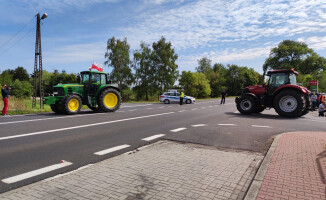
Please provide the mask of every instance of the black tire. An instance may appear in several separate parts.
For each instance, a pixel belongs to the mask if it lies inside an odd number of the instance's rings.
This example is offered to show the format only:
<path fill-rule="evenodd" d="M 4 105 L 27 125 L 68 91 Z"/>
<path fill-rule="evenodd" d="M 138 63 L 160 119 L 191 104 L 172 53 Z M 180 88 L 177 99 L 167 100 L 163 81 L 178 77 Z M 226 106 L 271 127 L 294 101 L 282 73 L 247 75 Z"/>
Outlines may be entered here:
<path fill-rule="evenodd" d="M 65 97 L 64 97 L 61 104 L 61 108 L 64 113 L 69 114 L 77 114 L 80 110 L 82 106 L 82 102 L 81 98 L 77 95 L 69 95 Z"/>
<path fill-rule="evenodd" d="M 186 104 L 191 104 L 191 100 L 189 99 L 187 99 L 186 102 Z"/>
<path fill-rule="evenodd" d="M 108 89 L 103 90 L 99 96 L 98 97 L 98 106 L 100 111 L 107 112 L 113 112 L 119 109 L 121 104 L 121 97 L 120 93 L 116 90 L 112 88 L 108 88 Z"/>
<path fill-rule="evenodd" d="M 248 114 L 255 113 L 257 109 L 257 102 L 255 98 L 251 96 L 247 95 L 246 95 L 242 97 L 237 101 L 237 105 L 236 105 L 239 112 L 243 114 Z"/>
<path fill-rule="evenodd" d="M 164 102 L 166 104 L 170 104 L 170 101 L 167 99 L 165 99 Z"/>
<path fill-rule="evenodd" d="M 302 113 L 301 116 L 306 115 L 308 112 L 309 114 L 309 112 L 311 108 L 311 101 L 307 93 L 305 96 L 304 94 L 305 105 Z"/>
<path fill-rule="evenodd" d="M 275 97 L 274 102 L 274 106 L 275 110 L 280 116 L 292 118 L 300 117 L 302 114 L 304 110 L 304 100 L 300 92 L 299 92 L 292 90 L 285 90 L 283 91 L 282 91 Z"/>
<path fill-rule="evenodd" d="M 51 104 L 50 106 L 52 111 L 56 113 L 57 114 L 62 114 L 63 112 L 62 113 L 62 108 L 60 104 L 57 102 L 55 104 Z"/>

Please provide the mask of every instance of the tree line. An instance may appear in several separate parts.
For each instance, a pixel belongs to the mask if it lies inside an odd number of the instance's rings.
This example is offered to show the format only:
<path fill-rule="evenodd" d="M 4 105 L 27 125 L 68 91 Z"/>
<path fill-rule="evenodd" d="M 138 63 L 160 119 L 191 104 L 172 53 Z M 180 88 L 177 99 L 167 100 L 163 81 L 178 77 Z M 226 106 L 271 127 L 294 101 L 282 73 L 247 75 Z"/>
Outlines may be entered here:
<path fill-rule="evenodd" d="M 198 64 L 194 72 L 190 71 L 185 71 L 179 72 L 176 62 L 178 57 L 171 43 L 162 36 L 158 41 L 151 44 L 141 42 L 139 48 L 132 52 L 126 38 L 121 40 L 114 37 L 107 40 L 107 50 L 104 55 L 106 60 L 104 64 L 113 70 L 108 74 L 112 81 L 118 83 L 122 92 L 122 96 L 125 101 L 132 100 L 157 100 L 161 94 L 169 89 L 184 89 L 186 94 L 197 98 L 218 97 L 222 90 L 226 90 L 229 95 L 238 95 L 245 86 L 254 85 L 265 83 L 263 76 L 253 69 L 246 66 L 240 66 L 233 64 L 212 63 L 211 59 L 204 57 L 198 60 Z M 269 56 L 262 67 L 264 72 L 276 69 L 289 69 L 293 68 L 300 73 L 297 79 L 299 83 L 309 88 L 308 80 L 319 80 L 319 89 L 326 92 L 326 62 L 325 58 L 321 57 L 304 43 L 290 40 L 281 41 L 278 46 L 272 49 Z M 18 97 L 28 97 L 32 96 L 32 92 L 33 74 L 29 75 L 24 67 L 18 67 L 13 70 L 5 70 L 0 73 L 0 83 L 5 83 L 14 87 L 12 94 Z M 53 72 L 43 71 L 44 87 L 45 93 L 52 93 L 52 86 L 60 83 L 77 83 L 76 74 L 63 71 L 54 70 Z"/>

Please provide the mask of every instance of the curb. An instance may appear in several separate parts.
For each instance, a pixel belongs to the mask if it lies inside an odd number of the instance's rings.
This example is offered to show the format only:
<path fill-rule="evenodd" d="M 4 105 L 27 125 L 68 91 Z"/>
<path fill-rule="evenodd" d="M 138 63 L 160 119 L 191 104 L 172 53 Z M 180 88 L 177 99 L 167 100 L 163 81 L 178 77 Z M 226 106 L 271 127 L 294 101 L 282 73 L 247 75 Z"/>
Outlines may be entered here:
<path fill-rule="evenodd" d="M 281 134 L 276 136 L 268 151 L 254 178 L 251 185 L 250 186 L 246 195 L 244 198 L 244 200 L 251 200 L 256 199 L 262 183 L 264 179 L 264 177 L 266 173 L 272 158 L 278 143 L 278 141 L 281 137 L 284 134 Z"/>

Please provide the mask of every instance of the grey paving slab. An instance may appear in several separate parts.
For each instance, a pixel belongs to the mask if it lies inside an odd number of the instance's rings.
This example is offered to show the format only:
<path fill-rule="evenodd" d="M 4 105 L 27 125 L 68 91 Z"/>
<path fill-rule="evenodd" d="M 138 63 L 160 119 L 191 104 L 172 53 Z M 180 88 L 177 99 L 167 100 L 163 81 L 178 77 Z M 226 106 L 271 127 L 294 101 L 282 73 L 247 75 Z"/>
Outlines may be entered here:
<path fill-rule="evenodd" d="M 190 144 L 184 144 L 168 141 L 161 141 L 133 153 L 120 155 L 85 168 L 56 178 L 49 179 L 16 189 L 6 193 L 0 194 L 0 199 L 8 200 L 13 199 L 116 199 L 122 200 L 141 199 L 243 199 L 245 193 L 263 157 L 261 154 L 251 152 L 220 150 L 212 147 Z"/>

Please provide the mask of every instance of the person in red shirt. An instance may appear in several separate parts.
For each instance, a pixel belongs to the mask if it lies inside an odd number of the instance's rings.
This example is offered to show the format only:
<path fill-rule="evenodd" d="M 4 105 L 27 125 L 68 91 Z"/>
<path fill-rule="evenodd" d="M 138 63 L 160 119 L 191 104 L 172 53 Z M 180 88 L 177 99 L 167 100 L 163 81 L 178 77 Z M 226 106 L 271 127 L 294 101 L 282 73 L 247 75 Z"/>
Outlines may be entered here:
<path fill-rule="evenodd" d="M 7 112 L 9 104 L 9 98 L 10 90 L 10 86 L 7 91 L 7 88 L 6 90 L 7 85 L 5 84 L 2 85 L 1 93 L 3 98 L 4 106 L 2 112 L 2 116 L 7 116 Z"/>

